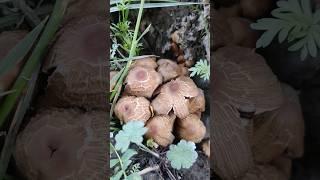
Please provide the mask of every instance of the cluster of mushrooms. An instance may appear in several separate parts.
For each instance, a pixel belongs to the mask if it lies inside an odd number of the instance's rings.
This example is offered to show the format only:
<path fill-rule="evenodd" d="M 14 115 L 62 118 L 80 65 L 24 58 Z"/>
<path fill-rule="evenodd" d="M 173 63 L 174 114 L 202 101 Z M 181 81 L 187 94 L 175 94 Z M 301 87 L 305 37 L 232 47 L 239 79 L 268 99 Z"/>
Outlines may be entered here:
<path fill-rule="evenodd" d="M 179 139 L 183 139 L 197 143 L 201 142 L 206 133 L 206 128 L 201 120 L 201 113 L 205 111 L 205 98 L 202 90 L 196 86 L 192 79 L 188 75 L 188 70 L 184 65 L 180 65 L 173 60 L 165 59 L 156 60 L 156 57 L 148 56 L 136 60 L 129 71 L 125 81 L 125 87 L 122 96 L 118 101 L 115 106 L 114 112 L 120 121 L 125 123 L 138 120 L 143 121 L 148 129 L 146 137 L 153 140 L 158 144 L 163 147 L 170 145 L 174 140 L 176 135 Z M 111 78 L 118 72 L 111 72 Z M 110 85 L 111 88 L 115 85 Z"/>
<path fill-rule="evenodd" d="M 211 136 L 212 162 L 211 167 L 222 180 L 259 180 L 263 179 L 282 180 L 290 180 L 292 160 L 303 156 L 304 150 L 304 121 L 297 91 L 288 85 L 279 81 L 270 68 L 263 57 L 255 52 L 255 43 L 259 37 L 259 33 L 250 29 L 250 22 L 266 14 L 270 8 L 271 0 L 257 1 L 248 5 L 249 0 L 231 0 L 229 1 L 220 1 L 219 8 L 213 10 L 213 32 L 216 38 L 213 44 L 213 72 L 212 77 L 214 81 L 210 85 L 213 90 L 212 112 L 213 116 Z M 262 10 L 256 11 L 253 7 L 259 8 L 262 4 L 266 4 Z"/>
<path fill-rule="evenodd" d="M 106 21 L 104 17 L 104 8 L 102 12 L 86 10 L 85 16 L 81 8 L 81 15 L 72 12 L 80 10 L 76 7 L 86 4 L 99 4 L 85 1 L 73 1 L 68 10 L 62 27 L 55 40 L 49 48 L 49 52 L 43 61 L 42 74 L 46 74 L 48 77 L 44 92 L 40 91 L 35 101 L 36 112 L 30 119 L 26 118 L 26 125 L 19 134 L 15 146 L 14 158 L 18 169 L 25 178 L 46 180 L 59 179 L 105 179 L 108 167 L 107 153 L 108 153 L 106 140 L 107 134 L 107 106 L 106 91 L 109 83 L 107 77 L 108 69 L 106 60 L 107 52 L 107 32 Z M 27 33 L 18 31 L 19 32 L 3 32 L 0 36 L 0 45 L 9 48 L 0 48 L 0 58 L 9 52 Z M 0 77 L 1 87 L 5 90 L 9 89 L 12 81 L 16 78 L 20 67 L 24 62 L 20 62 L 14 70 L 4 77 Z M 99 7 L 105 7 L 103 2 Z"/>

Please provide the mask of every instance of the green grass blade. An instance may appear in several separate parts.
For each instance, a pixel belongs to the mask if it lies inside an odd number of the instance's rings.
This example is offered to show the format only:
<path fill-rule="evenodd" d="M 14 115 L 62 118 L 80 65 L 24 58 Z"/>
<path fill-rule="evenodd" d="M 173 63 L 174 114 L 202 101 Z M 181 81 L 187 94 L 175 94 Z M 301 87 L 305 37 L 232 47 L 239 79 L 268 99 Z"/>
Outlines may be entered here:
<path fill-rule="evenodd" d="M 147 0 L 149 1 L 145 1 L 148 2 L 179 2 L 175 0 Z M 114 5 L 121 3 L 122 0 L 111 0 L 110 3 L 111 6 Z M 131 2 L 140 2 L 140 0 L 131 0 Z"/>
<path fill-rule="evenodd" d="M 13 109 L 19 97 L 25 88 L 32 74 L 35 70 L 38 64 L 44 56 L 48 46 L 51 41 L 54 37 L 56 32 L 57 31 L 62 20 L 68 4 L 69 0 L 57 0 L 54 7 L 53 12 L 46 27 L 45 28 L 34 50 L 23 69 L 18 78 L 14 84 L 12 90 L 15 90 L 15 92 L 7 96 L 6 97 L 0 107 L 0 127 L 2 127 L 9 114 Z"/>
<path fill-rule="evenodd" d="M 38 38 L 44 27 L 46 23 L 48 18 L 47 18 L 44 20 L 35 28 L 22 40 L 4 57 L 5 58 L 1 60 L 0 65 L 0 76 L 4 75 L 7 72 L 14 68 L 16 64 L 26 56 L 31 49 L 34 44 Z"/>
<path fill-rule="evenodd" d="M 144 9 L 155 8 L 161 8 L 170 7 L 183 6 L 187 6 L 194 5 L 205 4 L 203 3 L 186 2 L 175 2 L 173 3 L 145 3 L 144 8 Z M 128 7 L 128 9 L 139 9 L 140 4 L 129 4 Z M 119 11 L 119 8 L 117 7 L 111 7 L 110 10 L 111 13 Z"/>

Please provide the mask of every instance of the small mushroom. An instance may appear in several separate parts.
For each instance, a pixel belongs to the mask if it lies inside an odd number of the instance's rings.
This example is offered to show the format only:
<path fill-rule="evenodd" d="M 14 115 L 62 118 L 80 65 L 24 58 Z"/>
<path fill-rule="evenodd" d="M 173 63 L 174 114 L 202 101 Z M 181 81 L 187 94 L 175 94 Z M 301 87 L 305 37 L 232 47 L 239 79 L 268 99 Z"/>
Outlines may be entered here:
<path fill-rule="evenodd" d="M 157 62 L 159 66 L 157 70 L 162 75 L 164 82 L 166 82 L 172 79 L 184 74 L 185 72 L 177 63 L 171 60 L 167 59 L 161 59 L 157 61 Z"/>
<path fill-rule="evenodd" d="M 146 57 L 142 57 L 138 59 L 135 59 L 134 63 L 131 66 L 131 68 L 138 66 L 146 67 L 150 68 L 155 69 L 159 66 L 158 65 L 156 61 L 156 57 L 154 56 L 144 56 Z"/>
<path fill-rule="evenodd" d="M 210 140 L 207 140 L 203 142 L 202 145 L 202 149 L 206 156 L 210 157 Z"/>
<path fill-rule="evenodd" d="M 152 95 L 155 90 L 162 82 L 162 78 L 160 74 L 153 69 L 140 66 L 137 66 L 130 70 L 128 74 L 125 82 L 126 82 L 125 90 L 127 94 L 131 95 L 147 97 L 148 98 L 152 97 Z"/>
<path fill-rule="evenodd" d="M 5 56 L 9 53 L 11 49 L 15 47 L 19 42 L 21 40 L 26 36 L 27 32 L 23 31 L 10 31 L 6 32 L 2 32 L 0 35 L 0 63 Z M 8 90 L 16 78 L 19 72 L 20 68 L 23 63 L 23 61 L 20 61 L 10 70 L 5 73 L 4 75 L 0 76 L 0 93 Z"/>
<path fill-rule="evenodd" d="M 19 135 L 16 142 L 14 157 L 18 168 L 23 175 L 28 179 L 39 179 L 43 180 L 64 179 L 92 179 L 104 179 L 108 170 L 107 161 L 107 156 L 108 147 L 105 139 L 107 134 L 105 117 L 106 113 L 99 111 L 94 111 L 87 113 L 83 113 L 77 110 L 49 109 L 38 114 L 32 118 L 27 126 Z"/>
<path fill-rule="evenodd" d="M 181 76 L 175 80 L 171 80 L 171 81 L 163 85 L 160 90 L 160 94 L 153 100 L 151 104 L 155 113 L 158 115 L 167 115 L 173 108 L 174 114 L 178 117 L 182 119 L 189 115 L 188 102 L 188 98 L 196 97 L 198 94 L 198 89 L 194 82 L 189 77 Z"/>
<path fill-rule="evenodd" d="M 215 39 L 212 43 L 213 45 L 213 49 L 215 50 L 221 47 L 223 47 L 232 42 L 233 38 L 233 34 L 230 26 L 226 20 L 227 18 L 226 16 L 216 10 L 213 9 L 212 17 L 216 17 L 212 19 L 213 24 L 212 27 L 211 25 L 213 34 L 215 34 Z"/>
<path fill-rule="evenodd" d="M 151 117 L 150 104 L 150 103 L 146 98 L 142 97 L 129 96 L 125 96 L 125 97 L 120 98 L 116 104 L 115 107 L 114 111 L 119 120 L 126 123 L 130 121 L 137 120 L 147 122 L 147 120 Z"/>
<path fill-rule="evenodd" d="M 206 129 L 206 128 L 203 123 L 197 115 L 191 114 L 186 117 L 187 118 L 181 119 L 177 118 L 177 124 L 176 131 L 179 137 L 179 138 L 183 139 L 197 143 L 201 142 L 201 140 L 205 137 Z"/>
<path fill-rule="evenodd" d="M 148 128 L 148 132 L 146 133 L 146 137 L 148 138 L 152 138 L 155 142 L 161 146 L 166 147 L 172 143 L 175 137 L 174 136 L 172 133 L 174 121 L 175 121 L 175 116 L 164 115 L 160 115 L 154 117 L 149 120 L 148 121 L 146 127 Z"/>
<path fill-rule="evenodd" d="M 205 110 L 205 97 L 202 89 L 198 88 L 198 95 L 196 97 L 190 98 L 189 103 L 189 112 L 191 113 L 204 112 Z"/>

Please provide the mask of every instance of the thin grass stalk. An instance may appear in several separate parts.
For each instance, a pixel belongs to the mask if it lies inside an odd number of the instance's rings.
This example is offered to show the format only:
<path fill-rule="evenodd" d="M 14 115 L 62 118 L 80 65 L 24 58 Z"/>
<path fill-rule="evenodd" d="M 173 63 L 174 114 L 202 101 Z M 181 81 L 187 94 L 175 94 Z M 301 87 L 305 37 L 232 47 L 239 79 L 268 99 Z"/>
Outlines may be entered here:
<path fill-rule="evenodd" d="M 119 90 L 121 87 L 124 79 L 127 74 L 132 63 L 133 57 L 136 55 L 135 52 L 138 42 L 137 43 L 140 25 L 142 17 L 144 5 L 145 0 L 141 0 L 140 9 L 139 7 L 139 12 L 135 28 L 134 35 L 133 39 L 132 44 L 129 55 L 129 59 L 126 65 L 124 70 L 116 84 L 115 88 L 113 88 L 117 91 L 113 91 L 110 97 L 111 101 L 116 102 L 120 94 L 120 92 Z M 111 110 L 110 112 L 111 116 L 113 114 L 113 110 Z"/>
<path fill-rule="evenodd" d="M 1 152 L 0 163 L 0 179 L 4 179 L 5 177 L 8 166 L 15 144 L 17 135 L 20 128 L 20 126 L 31 102 L 38 77 L 40 69 L 40 63 L 38 63 L 37 68 L 37 70 L 33 73 L 32 78 L 28 86 L 28 89 L 26 94 L 20 101 L 18 105 L 17 109 L 5 140 L 5 142 Z"/>
<path fill-rule="evenodd" d="M 18 99 L 22 93 L 26 86 L 32 74 L 35 70 L 37 65 L 45 55 L 47 48 L 52 39 L 53 39 L 56 32 L 57 31 L 62 20 L 68 4 L 69 0 L 57 0 L 54 7 L 52 15 L 49 20 L 49 21 L 42 34 L 34 50 L 23 69 L 13 86 L 12 90 L 16 91 L 6 97 L 0 107 L 0 127 L 2 127 L 9 115 L 12 111 Z"/>

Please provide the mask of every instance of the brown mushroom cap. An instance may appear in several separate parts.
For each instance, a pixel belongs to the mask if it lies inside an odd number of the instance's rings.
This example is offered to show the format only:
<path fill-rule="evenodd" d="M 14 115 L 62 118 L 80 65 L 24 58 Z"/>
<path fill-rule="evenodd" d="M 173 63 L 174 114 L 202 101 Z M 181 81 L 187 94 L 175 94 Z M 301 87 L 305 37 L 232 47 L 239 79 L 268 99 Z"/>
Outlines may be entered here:
<path fill-rule="evenodd" d="M 188 103 L 188 99 L 186 99 L 186 97 L 190 98 L 198 95 L 198 89 L 194 82 L 189 77 L 181 76 L 175 80 L 171 80 L 171 81 L 163 85 L 160 90 L 160 94 L 153 100 L 151 104 L 155 113 L 158 115 L 167 115 L 173 108 L 174 114 L 178 117 L 182 119 L 189 115 Z"/>
<path fill-rule="evenodd" d="M 125 96 L 125 97 L 120 98 L 116 104 L 115 107 L 114 111 L 119 120 L 126 123 L 133 120 L 138 120 L 146 122 L 151 116 L 150 105 L 150 103 L 146 98 L 142 97 L 129 96 Z"/>
<path fill-rule="evenodd" d="M 252 49 L 248 48 L 233 46 L 229 46 L 218 49 L 213 55 L 215 60 L 213 64 L 214 69 L 213 74 L 214 79 L 212 84 L 215 91 L 213 92 L 222 92 L 218 94 L 228 94 L 228 103 L 237 109 L 247 106 L 254 106 L 256 110 L 256 114 L 277 109 L 283 104 L 283 96 L 280 84 L 277 78 L 265 62 L 262 56 L 258 55 Z"/>
<path fill-rule="evenodd" d="M 148 132 L 146 133 L 146 137 L 148 138 L 152 138 L 155 142 L 161 146 L 166 147 L 172 143 L 175 137 L 174 136 L 172 133 L 175 116 L 173 117 L 168 116 L 170 115 L 160 115 L 154 117 L 149 120 L 148 121 L 146 127 L 148 128 Z"/>
<path fill-rule="evenodd" d="M 275 1 L 271 0 L 258 0 L 260 1 L 252 0 L 240 0 L 240 4 L 242 11 L 242 15 L 247 18 L 254 19 L 254 20 L 262 17 L 265 15 L 269 14 L 268 13 L 272 8 L 272 6 Z"/>
<path fill-rule="evenodd" d="M 105 118 L 106 112 L 97 112 L 84 113 L 74 110 L 58 110 L 52 109 L 40 113 L 34 117 L 23 131 L 19 135 L 17 139 L 15 155 L 16 163 L 20 171 L 29 179 L 40 179 L 44 180 L 65 179 L 96 179 L 104 179 L 107 172 L 107 144 L 105 139 L 107 130 Z"/>
<path fill-rule="evenodd" d="M 66 14 L 64 17 L 64 19 L 66 22 L 70 20 L 71 19 L 79 17 L 83 17 L 94 14 L 104 15 L 105 13 L 105 7 L 107 7 L 107 2 L 100 0 L 93 1 L 81 0 L 71 0 L 68 7 Z"/>
<path fill-rule="evenodd" d="M 183 75 L 184 72 L 182 68 L 175 62 L 171 60 L 167 59 L 161 59 L 157 61 L 157 62 L 159 66 L 157 70 L 157 71 L 162 75 L 164 82 L 166 82 L 181 75 Z"/>
<path fill-rule="evenodd" d="M 206 129 L 206 128 L 203 123 L 199 118 L 197 115 L 191 114 L 186 117 L 187 118 L 181 119 L 177 119 L 177 124 L 176 131 L 179 137 L 179 138 L 183 139 L 197 143 L 201 142 L 204 137 L 205 137 Z"/>
<path fill-rule="evenodd" d="M 205 97 L 202 89 L 198 88 L 198 95 L 196 97 L 190 98 L 189 103 L 189 112 L 191 113 L 204 112 L 205 110 Z"/>
<path fill-rule="evenodd" d="M 5 31 L 7 32 L 2 32 L 0 35 L 0 63 L 5 56 L 10 52 L 10 50 L 16 46 L 20 40 L 21 40 L 26 36 L 27 32 L 23 31 Z M 0 76 L 0 93 L 8 90 L 13 82 L 16 78 L 19 72 L 20 68 L 23 63 L 23 62 L 20 61 L 15 67 L 2 76 Z"/>
<path fill-rule="evenodd" d="M 71 21 L 68 25 L 63 28 L 63 32 L 55 44 L 53 50 L 47 60 L 49 61 L 45 67 L 45 69 L 55 69 L 48 80 L 47 93 L 44 98 L 45 104 L 50 104 L 50 106 L 67 107 L 79 107 L 87 109 L 99 108 L 100 109 L 106 109 L 107 105 L 106 96 L 106 87 L 108 87 L 107 73 L 107 65 L 105 60 L 106 54 L 106 43 L 101 43 L 101 40 L 106 38 L 106 32 L 105 19 L 95 16 L 89 16 L 84 18 Z"/>
<path fill-rule="evenodd" d="M 133 65 L 132 63 L 131 68 L 138 66 L 146 67 L 150 68 L 155 69 L 159 66 L 158 65 L 156 61 L 156 57 L 154 56 L 144 56 L 146 57 L 142 57 L 138 59 L 135 59 Z"/>
<path fill-rule="evenodd" d="M 298 158 L 302 156 L 304 151 L 304 122 L 301 107 L 299 102 L 298 95 L 293 88 L 289 87 L 288 85 L 282 84 L 282 88 L 284 92 L 285 97 L 285 101 L 283 105 L 277 111 L 267 112 L 259 116 L 254 119 L 255 126 L 255 130 L 253 136 L 253 145 L 252 149 L 254 156 L 255 161 L 263 163 L 267 163 L 278 157 L 283 154 L 291 158 Z"/>
<path fill-rule="evenodd" d="M 148 98 L 152 97 L 152 95 L 155 90 L 162 82 L 162 78 L 160 74 L 153 69 L 139 66 L 136 66 L 130 70 L 128 74 L 125 82 L 126 82 L 125 90 L 127 94 L 131 95 L 147 97 Z"/>

